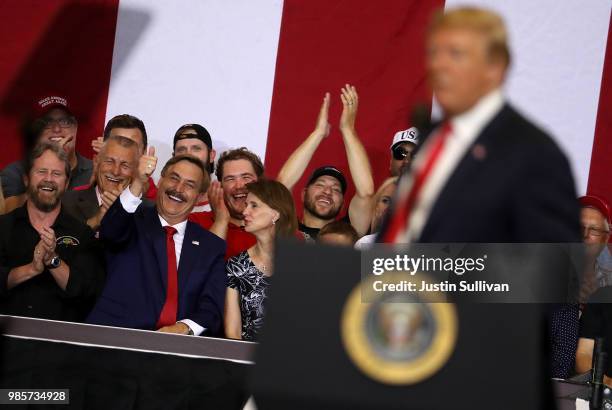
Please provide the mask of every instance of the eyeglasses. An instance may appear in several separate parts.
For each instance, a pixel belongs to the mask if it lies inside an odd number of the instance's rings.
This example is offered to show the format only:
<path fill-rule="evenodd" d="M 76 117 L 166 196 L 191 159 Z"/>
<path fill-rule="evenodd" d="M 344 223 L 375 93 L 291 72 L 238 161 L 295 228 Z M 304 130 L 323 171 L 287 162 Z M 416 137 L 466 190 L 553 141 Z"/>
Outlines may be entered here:
<path fill-rule="evenodd" d="M 393 152 L 393 158 L 396 160 L 403 160 L 408 157 L 408 158 L 412 158 L 413 156 L 413 152 L 405 151 L 402 147 L 398 147 L 393 149 L 392 154 Z"/>
<path fill-rule="evenodd" d="M 609 230 L 601 229 L 593 227 L 581 225 L 583 235 L 584 237 L 585 231 L 588 236 L 598 237 L 603 236 L 608 234 L 609 232 L 610 234 Z"/>
<path fill-rule="evenodd" d="M 58 125 L 62 128 L 69 128 L 75 124 L 76 124 L 76 119 L 73 117 L 64 117 L 60 118 L 55 118 L 57 119 L 49 118 L 44 118 L 43 120 L 44 128 L 46 129 L 50 129 Z"/>

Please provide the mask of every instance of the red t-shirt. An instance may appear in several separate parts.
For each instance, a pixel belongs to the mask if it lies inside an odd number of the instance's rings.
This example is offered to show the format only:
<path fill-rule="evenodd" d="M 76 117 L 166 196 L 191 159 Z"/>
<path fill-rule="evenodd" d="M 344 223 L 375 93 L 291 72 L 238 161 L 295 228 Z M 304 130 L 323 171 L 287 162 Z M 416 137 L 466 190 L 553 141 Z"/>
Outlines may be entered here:
<path fill-rule="evenodd" d="M 227 247 L 225 257 L 226 260 L 241 253 L 243 251 L 256 244 L 256 237 L 245 231 L 240 227 L 232 223 L 228 223 L 227 239 L 226 237 Z M 208 230 L 214 223 L 214 212 L 196 212 L 189 215 L 189 220 L 198 224 Z"/>
<path fill-rule="evenodd" d="M 157 192 L 157 188 L 152 178 L 150 176 L 148 180 L 149 186 L 147 191 L 144 195 L 145 198 L 155 201 L 156 199 Z"/>

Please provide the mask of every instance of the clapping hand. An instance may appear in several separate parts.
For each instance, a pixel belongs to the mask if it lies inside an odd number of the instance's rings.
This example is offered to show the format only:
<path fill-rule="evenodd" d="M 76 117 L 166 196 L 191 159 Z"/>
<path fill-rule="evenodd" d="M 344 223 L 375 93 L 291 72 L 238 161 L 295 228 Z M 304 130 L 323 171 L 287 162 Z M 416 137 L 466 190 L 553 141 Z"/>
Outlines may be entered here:
<path fill-rule="evenodd" d="M 47 252 L 45 244 L 42 239 L 37 243 L 34 249 L 33 255 L 32 266 L 37 274 L 38 274 L 44 271 L 45 267 L 46 252 Z"/>
<path fill-rule="evenodd" d="M 355 131 L 355 124 L 358 107 L 358 95 L 355 87 L 351 85 L 347 84 L 341 90 L 340 96 L 343 104 L 343 109 L 340 120 L 339 126 L 341 130 L 346 131 Z"/>
<path fill-rule="evenodd" d="M 228 221 L 228 223 L 230 219 L 230 215 L 224 200 L 223 189 L 219 181 L 213 181 L 210 185 L 208 192 L 208 199 L 212 209 L 215 215 L 215 220 Z"/>
<path fill-rule="evenodd" d="M 317 119 L 315 130 L 314 132 L 326 137 L 329 135 L 331 127 L 328 119 L 329 115 L 330 98 L 330 94 L 326 93 L 323 100 Z"/>

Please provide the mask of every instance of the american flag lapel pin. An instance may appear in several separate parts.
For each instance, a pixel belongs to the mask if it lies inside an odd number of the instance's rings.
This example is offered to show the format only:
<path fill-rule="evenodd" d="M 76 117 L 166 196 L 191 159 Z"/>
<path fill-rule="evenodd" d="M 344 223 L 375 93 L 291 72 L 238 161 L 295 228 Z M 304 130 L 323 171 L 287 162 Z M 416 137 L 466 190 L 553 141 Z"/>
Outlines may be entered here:
<path fill-rule="evenodd" d="M 484 145 L 480 144 L 475 144 L 473 148 L 472 149 L 472 155 L 476 160 L 480 160 L 481 161 L 485 159 L 487 155 L 487 151 Z"/>

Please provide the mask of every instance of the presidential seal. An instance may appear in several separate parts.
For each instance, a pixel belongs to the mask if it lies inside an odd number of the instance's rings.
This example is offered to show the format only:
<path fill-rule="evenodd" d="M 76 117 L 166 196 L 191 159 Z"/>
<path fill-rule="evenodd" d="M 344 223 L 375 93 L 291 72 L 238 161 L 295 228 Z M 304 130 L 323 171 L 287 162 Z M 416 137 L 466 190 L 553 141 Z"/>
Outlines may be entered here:
<path fill-rule="evenodd" d="M 364 281 L 351 292 L 344 307 L 341 322 L 342 341 L 349 357 L 362 372 L 373 379 L 382 383 L 396 385 L 417 383 L 430 377 L 440 370 L 448 360 L 454 349 L 457 337 L 457 316 L 454 304 L 445 302 L 446 298 L 442 292 L 415 292 L 398 294 L 397 292 L 375 292 L 370 280 Z M 403 280 L 413 281 L 418 278 L 405 273 L 389 272 L 385 274 L 389 282 L 399 283 Z M 427 277 L 419 275 L 418 279 L 427 281 Z"/>

